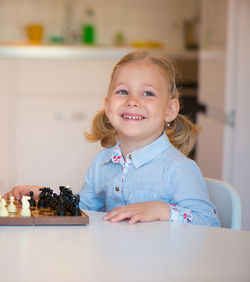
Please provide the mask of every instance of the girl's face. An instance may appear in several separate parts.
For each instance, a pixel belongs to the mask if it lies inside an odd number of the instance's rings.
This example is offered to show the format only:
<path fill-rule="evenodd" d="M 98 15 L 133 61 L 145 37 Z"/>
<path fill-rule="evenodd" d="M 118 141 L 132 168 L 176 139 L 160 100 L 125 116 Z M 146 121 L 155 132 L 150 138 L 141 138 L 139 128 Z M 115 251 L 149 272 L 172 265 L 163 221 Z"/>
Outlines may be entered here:
<path fill-rule="evenodd" d="M 166 122 L 172 121 L 178 113 L 179 109 L 179 103 L 177 99 L 170 99 L 169 89 L 169 85 L 160 67 L 152 63 L 143 61 L 126 64 L 122 66 L 115 72 L 108 96 L 105 100 L 105 111 L 108 118 L 113 127 L 117 130 L 119 137 L 121 143 L 132 142 L 130 141 L 139 142 L 143 146 L 152 142 L 162 134 Z"/>

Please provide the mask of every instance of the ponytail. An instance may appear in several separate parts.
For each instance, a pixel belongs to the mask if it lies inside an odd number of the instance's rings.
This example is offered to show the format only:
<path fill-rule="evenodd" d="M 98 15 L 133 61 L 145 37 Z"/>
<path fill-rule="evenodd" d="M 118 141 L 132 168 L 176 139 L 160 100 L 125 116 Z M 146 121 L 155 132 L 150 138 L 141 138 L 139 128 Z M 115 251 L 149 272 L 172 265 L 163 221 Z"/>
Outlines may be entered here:
<path fill-rule="evenodd" d="M 101 110 L 101 111 L 97 113 L 93 120 L 90 132 L 85 132 L 85 138 L 90 142 L 95 142 L 100 141 L 101 145 L 106 148 L 114 146 L 117 142 L 118 140 L 118 136 L 116 131 L 109 122 L 106 115 L 104 110 Z"/>
<path fill-rule="evenodd" d="M 180 151 L 187 156 L 189 155 L 193 148 L 196 142 L 197 136 L 199 135 L 200 131 L 200 127 L 192 123 L 189 119 L 184 116 L 180 114 L 178 114 L 175 120 L 171 122 L 170 127 L 165 127 L 165 131 L 172 145 L 174 146 Z"/>

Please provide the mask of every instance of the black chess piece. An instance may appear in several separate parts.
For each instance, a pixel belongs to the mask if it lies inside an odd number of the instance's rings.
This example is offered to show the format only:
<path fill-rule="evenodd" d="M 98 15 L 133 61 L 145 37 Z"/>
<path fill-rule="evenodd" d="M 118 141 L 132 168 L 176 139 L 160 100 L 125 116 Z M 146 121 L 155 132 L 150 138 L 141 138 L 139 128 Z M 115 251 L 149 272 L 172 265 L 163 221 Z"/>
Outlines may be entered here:
<path fill-rule="evenodd" d="M 74 216 L 81 216 L 82 214 L 81 209 L 79 207 L 80 198 L 79 194 L 76 194 L 74 197 L 73 203 L 74 201 L 74 206 L 72 214 Z"/>
<path fill-rule="evenodd" d="M 56 211 L 58 207 L 59 203 L 59 195 L 58 195 L 55 193 L 54 192 L 51 200 L 51 209 Z"/>
<path fill-rule="evenodd" d="M 30 201 L 29 199 L 30 207 L 31 209 L 35 209 L 36 207 L 36 202 L 33 197 L 34 194 L 33 191 L 30 191 Z"/>
<path fill-rule="evenodd" d="M 51 208 L 52 207 L 53 195 L 53 190 L 49 188 L 47 188 L 46 193 L 46 199 L 47 207 Z"/>
<path fill-rule="evenodd" d="M 64 186 L 59 186 L 60 194 L 60 196 L 64 197 L 66 187 Z"/>
<path fill-rule="evenodd" d="M 64 206 L 64 201 L 63 196 L 62 198 L 60 195 L 59 200 L 58 206 L 56 212 L 58 216 L 66 216 L 66 210 Z"/>
<path fill-rule="evenodd" d="M 38 208 L 41 209 L 45 209 L 47 207 L 46 198 L 46 194 L 47 188 L 43 187 L 45 188 L 41 188 L 39 189 L 41 192 L 39 196 L 38 204 Z"/>

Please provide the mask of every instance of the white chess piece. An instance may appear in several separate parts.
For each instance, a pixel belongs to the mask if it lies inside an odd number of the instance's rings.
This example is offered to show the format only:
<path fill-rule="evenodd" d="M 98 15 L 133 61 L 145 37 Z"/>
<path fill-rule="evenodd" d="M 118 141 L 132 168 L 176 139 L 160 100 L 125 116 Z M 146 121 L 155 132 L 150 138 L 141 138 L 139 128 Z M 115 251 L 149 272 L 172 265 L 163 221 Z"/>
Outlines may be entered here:
<path fill-rule="evenodd" d="M 28 196 L 22 196 L 22 207 L 20 215 L 24 217 L 26 217 L 31 216 L 30 205 L 29 201 L 27 201 L 31 198 Z"/>
<path fill-rule="evenodd" d="M 0 193 L 0 209 L 2 204 L 1 203 L 1 198 L 2 198 Z"/>
<path fill-rule="evenodd" d="M 14 196 L 10 196 L 10 203 L 8 207 L 9 214 L 10 213 L 16 213 L 17 210 L 16 207 L 14 203 Z"/>
<path fill-rule="evenodd" d="M 7 217 L 9 214 L 7 208 L 5 206 L 6 202 L 5 199 L 2 198 L 1 201 L 0 216 L 1 217 Z"/>

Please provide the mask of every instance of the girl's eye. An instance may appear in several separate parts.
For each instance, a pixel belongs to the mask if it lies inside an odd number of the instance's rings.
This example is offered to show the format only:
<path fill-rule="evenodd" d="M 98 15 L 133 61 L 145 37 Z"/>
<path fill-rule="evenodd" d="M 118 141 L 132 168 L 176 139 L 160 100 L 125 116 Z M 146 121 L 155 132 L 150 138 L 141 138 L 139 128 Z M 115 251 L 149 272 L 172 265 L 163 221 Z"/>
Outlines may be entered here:
<path fill-rule="evenodd" d="M 155 96 L 154 93 L 153 93 L 149 91 L 146 91 L 142 94 L 145 96 Z"/>
<path fill-rule="evenodd" d="M 128 93 L 128 91 L 124 90 L 119 90 L 115 93 L 123 95 L 127 95 Z"/>

